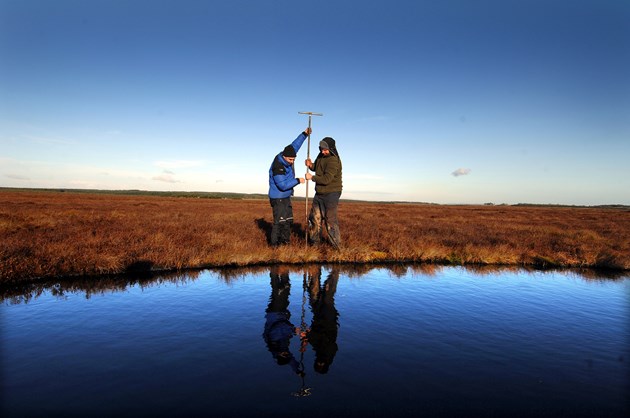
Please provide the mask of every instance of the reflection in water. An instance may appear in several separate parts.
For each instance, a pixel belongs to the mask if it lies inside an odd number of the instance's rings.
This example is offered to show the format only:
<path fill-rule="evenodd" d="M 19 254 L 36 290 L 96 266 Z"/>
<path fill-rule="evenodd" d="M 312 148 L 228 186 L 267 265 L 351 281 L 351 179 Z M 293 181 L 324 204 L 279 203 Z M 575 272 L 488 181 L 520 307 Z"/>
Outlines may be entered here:
<path fill-rule="evenodd" d="M 183 274 L 72 279 L 0 289 L 4 305 L 0 309 L 0 416 L 88 415 L 193 416 L 208 414 L 225 417 L 296 415 L 317 416 L 628 416 L 628 326 L 628 280 L 615 281 L 572 271 L 545 272 L 510 269 L 469 268 L 401 264 L 389 266 L 282 266 L 190 272 Z M 301 398 L 299 402 L 287 401 L 291 394 Z"/>
<path fill-rule="evenodd" d="M 295 327 L 290 321 L 291 314 L 289 310 L 290 283 L 289 272 L 286 267 L 278 266 L 273 266 L 270 271 L 271 283 L 271 294 L 265 317 L 266 318 L 263 336 L 268 348 L 277 364 L 281 366 L 288 364 L 296 374 L 301 373 L 300 367 L 294 356 L 290 350 L 290 342 L 296 331 Z"/>
<path fill-rule="evenodd" d="M 103 276 L 71 277 L 60 279 L 45 279 L 22 283 L 9 283 L 0 285 L 0 301 L 11 304 L 26 304 L 47 292 L 54 297 L 62 299 L 71 294 L 84 293 L 85 298 L 89 299 L 94 295 L 101 295 L 109 293 L 124 292 L 137 285 L 142 289 L 159 286 L 163 284 L 182 284 L 197 280 L 200 276 L 202 271 L 198 270 L 183 272 L 170 272 L 138 273 L 119 276 L 115 275 Z"/>
<path fill-rule="evenodd" d="M 291 286 L 288 266 L 272 266 L 270 272 L 271 296 L 266 310 L 263 337 L 268 349 L 276 363 L 281 366 L 288 365 L 294 373 L 301 377 L 303 383 L 294 396 L 309 396 L 312 389 L 306 386 L 306 372 L 304 366 L 304 354 L 310 344 L 315 354 L 315 358 L 313 368 L 315 372 L 322 374 L 327 373 L 338 350 L 337 342 L 338 324 L 339 315 L 334 303 L 334 298 L 339 278 L 339 268 L 333 267 L 322 285 L 321 281 L 322 271 L 322 266 L 314 266 L 308 269 L 308 274 L 304 273 L 302 287 L 303 291 L 300 326 L 296 328 L 290 320 L 289 299 Z M 291 340 L 297 333 L 301 342 L 299 346 L 300 357 L 299 362 L 289 348 Z M 311 326 L 307 326 L 305 307 L 307 293 L 312 316 Z"/>
<path fill-rule="evenodd" d="M 226 283 L 243 280 L 252 275 L 263 274 L 268 270 L 269 266 L 254 266 L 172 272 L 137 273 L 118 276 L 86 277 L 77 277 L 57 279 L 45 279 L 22 283 L 0 283 L 0 302 L 12 305 L 27 303 L 47 293 L 58 298 L 63 298 L 70 294 L 84 293 L 85 298 L 89 299 L 94 295 L 127 291 L 136 285 L 144 289 L 159 286 L 163 284 L 183 284 L 195 281 L 206 271 L 216 274 Z M 620 280 L 630 277 L 628 272 L 594 270 L 590 269 L 574 269 L 544 270 L 515 266 L 471 266 L 458 267 L 479 276 L 512 273 L 536 273 L 545 272 L 570 276 L 587 281 L 597 281 Z M 392 277 L 401 278 L 410 273 L 426 276 L 437 276 L 446 268 L 453 268 L 448 266 L 429 264 L 367 264 L 335 265 L 335 271 L 350 278 L 361 278 L 378 269 L 386 269 Z M 302 275 L 303 267 L 283 266 L 287 271 Z M 308 266 L 309 272 L 313 268 Z"/>
<path fill-rule="evenodd" d="M 309 271 L 309 279 L 308 283 L 309 299 L 310 304 L 313 315 L 312 323 L 307 337 L 315 353 L 314 371 L 323 374 L 327 373 L 338 350 L 337 341 L 338 325 L 338 319 L 339 315 L 334 303 L 334 298 L 339 278 L 339 269 L 333 267 L 323 285 L 321 285 L 321 266 L 317 266 L 314 272 Z"/>

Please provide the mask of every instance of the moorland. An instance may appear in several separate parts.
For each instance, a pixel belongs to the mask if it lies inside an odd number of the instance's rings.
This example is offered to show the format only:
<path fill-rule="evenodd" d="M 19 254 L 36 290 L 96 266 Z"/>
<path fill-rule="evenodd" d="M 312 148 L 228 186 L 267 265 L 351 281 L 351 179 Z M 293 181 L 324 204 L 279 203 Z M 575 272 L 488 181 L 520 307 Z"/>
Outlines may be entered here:
<path fill-rule="evenodd" d="M 228 266 L 252 266 L 278 263 L 297 264 L 325 262 L 330 263 L 401 263 L 405 262 L 462 265 L 526 266 L 540 268 L 574 267 L 630 271 L 630 207 L 576 207 L 517 205 L 434 205 L 430 204 L 340 201 L 339 219 L 343 243 L 338 251 L 327 245 L 307 246 L 305 239 L 306 206 L 303 200 L 294 201 L 294 222 L 291 245 L 275 248 L 268 245 L 272 222 L 269 201 L 262 197 L 235 196 L 225 198 L 196 195 L 155 195 L 144 193 L 91 193 L 55 190 L 0 189 L 0 284 L 47 278 L 149 271 L 169 271 Z"/>

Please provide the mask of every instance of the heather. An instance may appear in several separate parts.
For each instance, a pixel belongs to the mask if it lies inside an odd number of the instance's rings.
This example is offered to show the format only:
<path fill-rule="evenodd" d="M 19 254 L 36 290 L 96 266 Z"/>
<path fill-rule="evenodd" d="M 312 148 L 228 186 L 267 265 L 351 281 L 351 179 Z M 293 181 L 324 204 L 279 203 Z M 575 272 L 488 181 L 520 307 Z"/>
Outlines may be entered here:
<path fill-rule="evenodd" d="M 630 270 L 630 211 L 626 208 L 563 207 L 547 206 L 495 206 L 402 204 L 341 201 L 339 211 L 343 245 L 338 251 L 326 245 L 307 246 L 304 237 L 305 209 L 303 200 L 294 202 L 295 221 L 291 245 L 273 249 L 267 244 L 273 218 L 266 199 L 215 199 L 127 194 L 85 193 L 4 189 L 0 193 L 0 282 L 67 276 L 111 274 L 142 271 L 165 271 L 228 266 L 250 266 L 276 263 L 299 264 L 319 262 L 338 263 L 397 263 L 408 262 L 438 264 L 529 266 L 542 267 L 575 267 L 620 270 Z"/>

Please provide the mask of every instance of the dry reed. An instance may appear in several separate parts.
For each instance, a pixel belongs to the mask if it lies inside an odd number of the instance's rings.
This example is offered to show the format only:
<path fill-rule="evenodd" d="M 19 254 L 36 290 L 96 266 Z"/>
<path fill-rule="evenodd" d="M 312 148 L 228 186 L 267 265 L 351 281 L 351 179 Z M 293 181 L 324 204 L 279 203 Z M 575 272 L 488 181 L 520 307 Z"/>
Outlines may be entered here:
<path fill-rule="evenodd" d="M 623 270 L 630 270 L 630 211 L 623 209 L 511 206 L 450 206 L 351 202 L 341 201 L 339 212 L 343 246 L 337 251 L 326 245 L 306 247 L 304 237 L 304 202 L 294 202 L 295 222 L 291 245 L 274 249 L 267 243 L 272 221 L 271 210 L 267 200 L 207 199 L 33 191 L 1 190 L 0 198 L 0 283 L 49 277 L 107 274 L 137 271 L 256 265 L 279 263 L 343 262 L 358 263 L 408 262 L 473 265 L 513 265 L 547 267 L 584 267 Z"/>

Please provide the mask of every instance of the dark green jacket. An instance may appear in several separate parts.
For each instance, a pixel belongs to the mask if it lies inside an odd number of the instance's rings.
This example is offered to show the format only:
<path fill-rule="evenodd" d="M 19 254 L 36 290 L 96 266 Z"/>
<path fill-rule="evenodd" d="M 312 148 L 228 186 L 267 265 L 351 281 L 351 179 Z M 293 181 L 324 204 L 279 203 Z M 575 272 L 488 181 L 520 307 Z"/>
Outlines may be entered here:
<path fill-rule="evenodd" d="M 340 159 L 338 156 L 330 155 L 326 157 L 320 154 L 314 162 L 314 168 L 315 174 L 312 179 L 316 184 L 315 191 L 320 194 L 325 194 L 333 192 L 342 192 L 342 164 Z"/>

